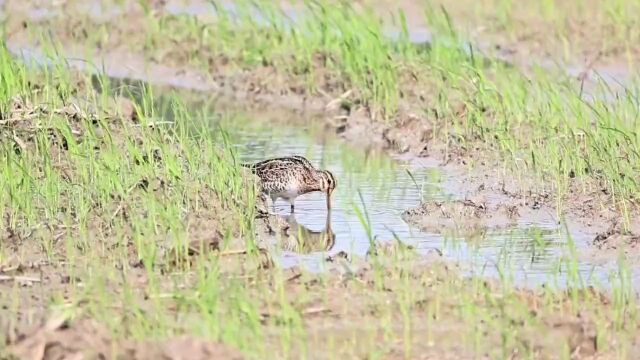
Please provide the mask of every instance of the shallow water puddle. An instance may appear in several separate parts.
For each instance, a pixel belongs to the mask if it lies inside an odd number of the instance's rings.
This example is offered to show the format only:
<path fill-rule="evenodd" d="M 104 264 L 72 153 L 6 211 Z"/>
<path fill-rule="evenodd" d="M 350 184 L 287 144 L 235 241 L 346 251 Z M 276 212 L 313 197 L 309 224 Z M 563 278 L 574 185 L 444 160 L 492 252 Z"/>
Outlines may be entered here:
<path fill-rule="evenodd" d="M 401 218 L 402 210 L 420 205 L 422 190 L 437 188 L 440 175 L 438 169 L 426 169 L 418 171 L 413 177 L 422 179 L 420 183 L 415 184 L 407 172 L 387 157 L 373 153 L 368 154 L 335 141 L 317 142 L 309 134 L 309 129 L 286 127 L 253 127 L 248 123 L 246 128 L 231 130 L 231 136 L 243 161 L 248 162 L 258 161 L 271 157 L 297 154 L 305 156 L 317 167 L 331 170 L 337 178 L 338 186 L 333 197 L 333 208 L 330 214 L 330 229 L 336 236 L 335 244 L 329 249 L 325 249 L 327 254 L 335 254 L 342 251 L 359 256 L 365 256 L 370 246 L 369 238 L 382 241 L 391 241 L 396 236 L 410 243 L 418 243 L 423 237 L 421 233 L 408 226 Z M 296 210 L 293 216 L 298 224 L 312 231 L 326 231 L 328 214 L 324 194 L 320 193 L 310 193 L 296 199 Z M 276 204 L 277 215 L 283 217 L 291 215 L 288 204 L 279 199 Z M 283 258 L 289 265 L 296 262 L 286 251 Z M 368 214 L 368 221 L 361 221 L 357 213 Z M 315 259 L 326 254 L 318 254 Z"/>
<path fill-rule="evenodd" d="M 325 201 L 323 193 L 312 193 L 297 198 L 295 214 L 291 214 L 287 203 L 281 200 L 276 203 L 276 212 L 282 222 L 291 225 L 291 232 L 313 244 L 292 252 L 291 239 L 281 238 L 275 257 L 282 267 L 300 265 L 312 271 L 322 271 L 326 257 L 342 252 L 364 258 L 370 248 L 370 238 L 377 243 L 392 242 L 398 239 L 415 247 L 420 253 L 441 252 L 446 259 L 458 262 L 462 269 L 469 273 L 512 281 L 518 285 L 555 284 L 559 286 L 578 279 L 590 284 L 606 285 L 615 264 L 594 264 L 588 261 L 579 261 L 570 256 L 571 249 L 585 249 L 587 240 L 573 233 L 572 246 L 567 245 L 569 236 L 551 215 L 519 221 L 515 226 L 498 231 L 490 230 L 446 236 L 419 230 L 407 224 L 402 217 L 403 211 L 419 206 L 422 200 L 444 201 L 450 199 L 463 199 L 465 194 L 456 194 L 452 184 L 460 180 L 460 174 L 447 174 L 433 162 L 416 159 L 411 162 L 397 161 L 380 152 L 359 149 L 325 134 L 320 130 L 307 127 L 272 125 L 260 115 L 250 115 L 251 119 L 236 119 L 225 126 L 230 133 L 230 138 L 243 162 L 253 162 L 276 156 L 304 155 L 317 167 L 332 170 L 338 181 L 338 187 L 334 195 L 334 207 L 328 220 Z"/>

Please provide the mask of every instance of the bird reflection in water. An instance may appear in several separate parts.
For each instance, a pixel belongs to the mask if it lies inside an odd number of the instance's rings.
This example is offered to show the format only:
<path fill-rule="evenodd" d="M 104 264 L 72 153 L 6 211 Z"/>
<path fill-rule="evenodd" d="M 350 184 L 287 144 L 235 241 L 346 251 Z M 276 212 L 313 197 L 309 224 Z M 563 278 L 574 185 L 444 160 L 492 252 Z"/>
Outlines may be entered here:
<path fill-rule="evenodd" d="M 278 215 L 278 222 L 280 223 L 281 235 L 280 246 L 282 250 L 292 252 L 301 253 L 324 252 L 331 250 L 335 244 L 335 234 L 331 228 L 331 214 L 329 211 L 326 217 L 325 228 L 319 231 L 310 229 L 304 225 L 298 223 L 294 213 L 284 216 Z"/>

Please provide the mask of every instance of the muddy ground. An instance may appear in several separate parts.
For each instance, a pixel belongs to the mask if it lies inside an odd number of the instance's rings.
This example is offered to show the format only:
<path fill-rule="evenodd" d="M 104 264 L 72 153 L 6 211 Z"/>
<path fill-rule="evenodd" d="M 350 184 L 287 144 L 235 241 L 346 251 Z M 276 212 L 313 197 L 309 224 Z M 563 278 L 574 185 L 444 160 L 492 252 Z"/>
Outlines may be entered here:
<path fill-rule="evenodd" d="M 18 335 L 12 342 L 14 343 L 9 350 L 12 355 L 19 359 L 126 359 L 243 359 L 242 354 L 218 343 L 186 336 L 172 339 L 153 341 L 114 340 L 109 332 L 96 323 L 89 320 L 79 320 L 71 322 L 61 316 L 49 318 L 45 323 Z"/>
<path fill-rule="evenodd" d="M 495 156 L 495 149 L 469 139 L 443 138 L 434 125 L 440 120 L 437 115 L 425 118 L 408 100 L 391 123 L 379 121 L 366 106 L 359 103 L 357 89 L 349 89 L 328 74 L 320 86 L 324 95 L 306 93 L 300 79 L 280 72 L 271 65 L 239 70 L 228 64 L 223 56 L 212 55 L 209 61 L 212 71 L 207 72 L 184 63 L 167 49 L 158 49 L 166 55 L 146 63 L 156 54 L 132 51 L 119 45 L 126 31 L 136 30 L 136 22 L 120 20 L 128 29 L 113 28 L 111 37 L 94 54 L 94 62 L 104 64 L 104 69 L 110 76 L 143 80 L 152 83 L 210 92 L 223 99 L 241 103 L 244 108 L 276 108 L 299 114 L 300 123 L 310 118 L 325 120 L 328 129 L 347 141 L 367 147 L 383 148 L 405 160 L 420 158 L 439 163 L 447 171 L 461 174 L 454 185 L 456 193 L 465 194 L 465 199 L 446 203 L 426 203 L 417 209 L 408 209 L 406 217 L 409 221 L 433 232 L 445 232 L 455 229 L 478 231 L 509 226 L 521 219 L 552 218 L 559 223 L 562 218 L 581 227 L 593 238 L 594 248 L 634 252 L 640 239 L 640 229 L 633 227 L 625 230 L 620 221 L 620 214 L 604 188 L 595 186 L 589 194 L 573 183 L 561 208 L 557 208 L 553 190 L 504 170 L 503 161 Z M 240 358 L 239 354 L 223 345 L 188 337 L 162 342 L 161 347 L 145 341 L 115 339 L 91 320 L 81 317 L 53 316 L 47 306 L 49 293 L 69 291 L 74 282 L 65 268 L 44 262 L 41 248 L 24 248 L 30 243 L 24 234 L 2 233 L 3 241 L 15 242 L 16 252 L 30 254 L 19 261 L 0 264 L 0 285 L 5 293 L 20 289 L 22 322 L 5 324 L 7 348 L 20 358 L 49 359 L 70 358 L 79 351 L 91 350 L 109 359 L 117 347 L 124 358 L 149 359 L 160 357 L 178 358 L 185 353 L 208 357 Z M 401 358 L 405 350 L 401 325 L 394 325 L 391 335 L 378 329 L 361 329 L 358 324 L 374 324 L 381 316 L 388 316 L 393 324 L 402 324 L 401 313 L 385 314 L 381 303 L 394 300 L 387 295 L 400 290 L 392 278 L 381 290 L 372 279 L 377 273 L 370 263 L 349 263 L 338 257 L 330 260 L 333 265 L 329 276 L 305 274 L 294 268 L 286 284 L 288 294 L 312 294 L 300 305 L 311 348 L 327 345 L 324 339 L 328 332 L 343 340 L 335 347 L 348 349 L 359 336 L 391 344 L 382 351 L 387 358 Z M 606 358 L 620 339 L 608 338 L 608 349 L 598 349 L 596 326 L 585 309 L 570 307 L 566 298 L 560 298 L 554 313 L 542 313 L 538 306 L 542 295 L 529 291 L 519 291 L 505 299 L 490 300 L 483 295 L 498 293 L 494 284 L 482 283 L 480 291 L 471 295 L 473 304 L 504 314 L 514 307 L 527 306 L 527 312 L 541 324 L 540 328 L 530 327 L 528 321 L 491 314 L 487 317 L 510 321 L 508 330 L 517 333 L 514 342 L 543 357 L 557 350 L 558 339 L 565 339 L 574 358 Z M 434 261 L 412 261 L 407 272 L 413 274 L 408 280 L 417 288 L 428 289 L 412 300 L 413 353 L 423 359 L 468 358 L 475 354 L 471 342 L 460 342 L 458 336 L 468 330 L 468 324 L 461 322 L 454 294 L 465 291 L 471 284 L 466 280 L 455 280 L 456 286 L 446 291 L 438 288 L 438 284 L 460 278 L 451 265 Z M 27 29 L 33 26 L 50 27 L 56 20 L 33 20 L 33 3 L 8 1 L 6 5 L 8 45 L 14 50 L 39 49 L 41 44 L 28 38 Z M 210 218 L 212 211 L 192 216 L 202 229 L 194 237 L 193 255 L 203 251 L 216 251 L 217 243 L 215 224 L 223 220 Z M 55 37 L 62 42 L 67 58 L 82 57 L 83 51 L 76 34 L 68 33 L 75 25 L 72 18 L 69 27 L 54 28 Z M 265 311 L 261 320 L 273 342 L 277 344 L 279 315 Z M 478 325 L 483 342 L 499 347 L 501 339 L 488 322 Z M 292 224 L 260 222 L 259 232 L 289 234 Z M 237 254 L 224 257 L 231 271 L 245 268 L 241 246 Z M 126 282 L 145 284 L 145 270 L 136 267 Z M 519 354 L 485 350 L 484 357 L 509 356 L 517 358 Z M 429 90 L 413 88 L 413 97 L 428 96 Z M 604 295 L 598 305 L 612 306 Z M 356 350 L 348 354 L 361 357 L 369 355 Z M 392 276 L 394 264 L 383 268 Z M 610 251 L 601 256 L 617 256 L 617 251 Z M 133 115 L 130 110 L 120 109 L 128 117 Z M 640 338 L 629 341 L 637 348 Z M 439 310 L 437 316 L 432 312 L 436 302 Z M 124 16 L 137 16 L 135 5 L 133 11 Z M 72 65 L 80 67 L 85 63 L 70 61 Z M 424 341 L 425 333 L 429 333 L 432 341 Z M 312 354 L 318 359 L 330 354 Z M 257 267 L 268 268 L 268 260 Z M 464 116 L 464 108 L 460 105 L 459 116 Z M 18 148 L 29 144 L 16 141 Z M 132 253 L 130 262 L 135 263 L 137 257 Z M 88 338 L 87 333 L 103 334 Z M 639 213 L 633 208 L 631 218 Z"/>

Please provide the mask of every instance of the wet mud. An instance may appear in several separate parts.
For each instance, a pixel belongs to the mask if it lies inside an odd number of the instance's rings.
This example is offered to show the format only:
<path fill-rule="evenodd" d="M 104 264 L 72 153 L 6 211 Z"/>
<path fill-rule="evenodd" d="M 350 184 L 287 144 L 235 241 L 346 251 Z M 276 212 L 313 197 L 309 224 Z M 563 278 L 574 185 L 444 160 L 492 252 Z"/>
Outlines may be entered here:
<path fill-rule="evenodd" d="M 419 208 L 406 211 L 404 215 L 408 222 L 417 224 L 427 231 L 435 233 L 456 232 L 472 232 L 503 229 L 517 224 L 517 217 L 519 217 L 518 208 L 501 205 L 496 208 L 487 208 L 485 203 L 468 200 L 462 201 L 458 200 L 449 202 L 433 202 L 423 203 Z"/>
<path fill-rule="evenodd" d="M 640 244 L 640 224 L 637 222 L 632 220 L 631 224 L 627 225 L 620 222 L 617 222 L 613 224 L 605 231 L 598 234 L 593 241 L 593 245 L 601 249 L 613 250 L 620 249 L 627 251 L 634 251 Z"/>

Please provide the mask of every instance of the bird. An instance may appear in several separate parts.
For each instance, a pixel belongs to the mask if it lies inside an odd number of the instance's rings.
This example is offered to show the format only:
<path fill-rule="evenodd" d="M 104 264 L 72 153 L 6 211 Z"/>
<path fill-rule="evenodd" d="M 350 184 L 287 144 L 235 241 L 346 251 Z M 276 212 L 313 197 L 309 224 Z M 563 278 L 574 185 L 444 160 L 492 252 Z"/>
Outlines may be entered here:
<path fill-rule="evenodd" d="M 306 193 L 319 191 L 326 194 L 326 198 L 327 210 L 331 211 L 331 196 L 337 184 L 335 177 L 329 170 L 319 170 L 314 167 L 311 162 L 302 156 L 290 156 L 273 158 L 250 164 L 241 164 L 243 167 L 248 168 L 259 178 L 259 184 L 262 193 L 270 197 L 275 209 L 275 202 L 278 198 L 282 198 L 290 203 L 290 207 L 292 214 L 295 210 L 295 200 L 298 196 Z"/>

